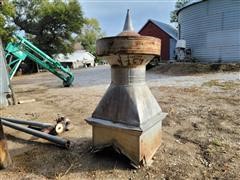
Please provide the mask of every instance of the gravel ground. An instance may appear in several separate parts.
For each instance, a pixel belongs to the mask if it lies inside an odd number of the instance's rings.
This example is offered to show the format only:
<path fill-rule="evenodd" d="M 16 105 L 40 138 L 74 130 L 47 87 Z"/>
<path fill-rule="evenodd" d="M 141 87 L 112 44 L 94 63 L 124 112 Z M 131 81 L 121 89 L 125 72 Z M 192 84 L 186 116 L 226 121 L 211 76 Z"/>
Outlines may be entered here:
<path fill-rule="evenodd" d="M 70 150 L 61 149 L 43 140 L 31 140 L 31 136 L 6 128 L 4 129 L 8 139 L 9 150 L 14 163 L 12 168 L 0 172 L 0 179 L 125 179 L 240 179 L 240 118 L 239 108 L 240 104 L 240 72 L 205 74 L 190 76 L 168 76 L 159 74 L 153 71 L 147 71 L 147 81 L 153 94 L 163 109 L 168 115 L 163 123 L 163 139 L 162 144 L 154 157 L 154 163 L 149 167 L 144 167 L 138 170 L 133 169 L 126 158 L 111 151 L 106 151 L 96 154 L 91 153 L 91 127 L 83 120 L 90 116 L 107 88 L 110 81 L 110 70 L 108 66 L 99 66 L 94 68 L 74 70 L 76 78 L 73 87 L 67 88 L 62 88 L 61 81 L 48 73 L 42 73 L 14 78 L 13 85 L 18 99 L 36 99 L 36 102 L 17 105 L 1 110 L 1 116 L 52 122 L 60 114 L 70 118 L 74 127 L 71 131 L 64 133 L 62 136 L 71 140 L 74 144 Z"/>
<path fill-rule="evenodd" d="M 240 80 L 240 73 L 238 72 L 219 73 L 205 74 L 200 74 L 192 76 L 174 76 L 159 74 L 154 71 L 149 70 L 151 71 L 147 71 L 146 76 L 147 83 L 151 86 L 160 86 L 158 85 L 169 86 L 185 87 L 196 86 L 201 86 L 203 83 L 211 80 L 230 81 Z M 89 68 L 74 70 L 75 79 L 73 83 L 74 87 L 82 87 L 101 86 L 105 86 L 109 84 L 111 80 L 111 74 L 110 67 L 107 65 L 103 66 L 98 66 L 94 68 Z M 39 73 L 39 74 L 16 77 L 14 80 L 14 84 L 19 85 L 29 84 L 42 85 L 51 87 L 59 83 L 59 88 L 61 85 L 61 81 L 54 76 L 47 73 Z"/>

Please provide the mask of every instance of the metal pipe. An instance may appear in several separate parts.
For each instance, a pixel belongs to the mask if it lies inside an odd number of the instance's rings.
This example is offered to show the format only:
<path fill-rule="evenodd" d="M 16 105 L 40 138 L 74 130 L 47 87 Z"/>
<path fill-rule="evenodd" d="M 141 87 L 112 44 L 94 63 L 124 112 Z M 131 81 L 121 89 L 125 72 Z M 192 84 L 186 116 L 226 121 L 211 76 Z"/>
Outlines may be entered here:
<path fill-rule="evenodd" d="M 15 124 L 2 119 L 2 121 L 1 119 L 3 125 L 9 127 L 26 133 L 29 134 L 42 138 L 59 145 L 59 146 L 69 149 L 70 147 L 70 141 L 68 140 L 63 139 L 59 137 L 54 136 L 49 134 L 32 129 L 25 127 L 24 126 Z"/>
<path fill-rule="evenodd" d="M 2 119 L 6 121 L 18 124 L 28 125 L 31 126 L 35 126 L 43 128 L 53 127 L 55 126 L 49 123 L 43 123 L 34 121 L 20 120 L 9 118 L 0 117 L 0 119 Z"/>

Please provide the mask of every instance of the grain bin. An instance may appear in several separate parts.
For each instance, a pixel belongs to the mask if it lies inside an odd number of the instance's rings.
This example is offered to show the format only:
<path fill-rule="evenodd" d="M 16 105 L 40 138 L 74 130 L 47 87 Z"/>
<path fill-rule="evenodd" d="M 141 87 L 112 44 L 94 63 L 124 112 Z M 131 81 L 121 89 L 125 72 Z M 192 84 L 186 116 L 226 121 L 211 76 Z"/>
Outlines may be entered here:
<path fill-rule="evenodd" d="M 196 1 L 187 5 L 178 11 L 179 33 L 179 39 L 186 39 L 187 47 L 192 49 L 192 56 L 197 59 L 201 62 L 211 63 L 220 62 L 227 63 L 236 62 L 240 62 L 240 0 L 203 0 L 199 1 Z"/>

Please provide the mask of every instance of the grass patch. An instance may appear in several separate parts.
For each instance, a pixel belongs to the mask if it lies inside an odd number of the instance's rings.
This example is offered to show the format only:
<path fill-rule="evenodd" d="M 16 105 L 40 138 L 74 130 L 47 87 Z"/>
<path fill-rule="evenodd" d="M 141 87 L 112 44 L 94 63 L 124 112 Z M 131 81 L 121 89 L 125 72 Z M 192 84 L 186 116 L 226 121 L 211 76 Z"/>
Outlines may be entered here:
<path fill-rule="evenodd" d="M 181 63 L 165 64 L 163 63 L 153 68 L 152 71 L 156 72 L 157 73 L 172 75 L 188 75 L 205 73 L 220 72 L 239 72 L 240 70 L 240 63 L 221 64 L 217 63 L 213 64 L 193 63 Z"/>
<path fill-rule="evenodd" d="M 240 88 L 240 84 L 239 82 L 229 81 L 221 82 L 217 80 L 212 80 L 207 82 L 206 82 L 202 84 L 202 86 L 213 87 L 218 87 L 223 90 L 231 90 L 235 89 Z"/>
<path fill-rule="evenodd" d="M 218 146 L 222 146 L 222 144 L 220 140 L 216 139 L 214 139 L 211 143 L 213 144 L 211 145 Z"/>

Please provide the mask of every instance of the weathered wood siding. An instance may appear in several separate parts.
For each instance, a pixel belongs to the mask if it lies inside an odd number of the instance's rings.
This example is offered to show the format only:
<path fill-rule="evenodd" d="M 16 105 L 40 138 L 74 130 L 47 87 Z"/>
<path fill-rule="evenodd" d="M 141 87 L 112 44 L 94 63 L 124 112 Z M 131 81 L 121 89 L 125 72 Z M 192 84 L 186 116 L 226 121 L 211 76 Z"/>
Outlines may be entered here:
<path fill-rule="evenodd" d="M 170 54 L 169 55 L 170 43 L 170 36 L 154 24 L 152 22 L 148 22 L 141 30 L 139 33 L 140 34 L 146 36 L 150 36 L 155 37 L 161 39 L 161 59 L 164 60 L 169 60 Z"/>

